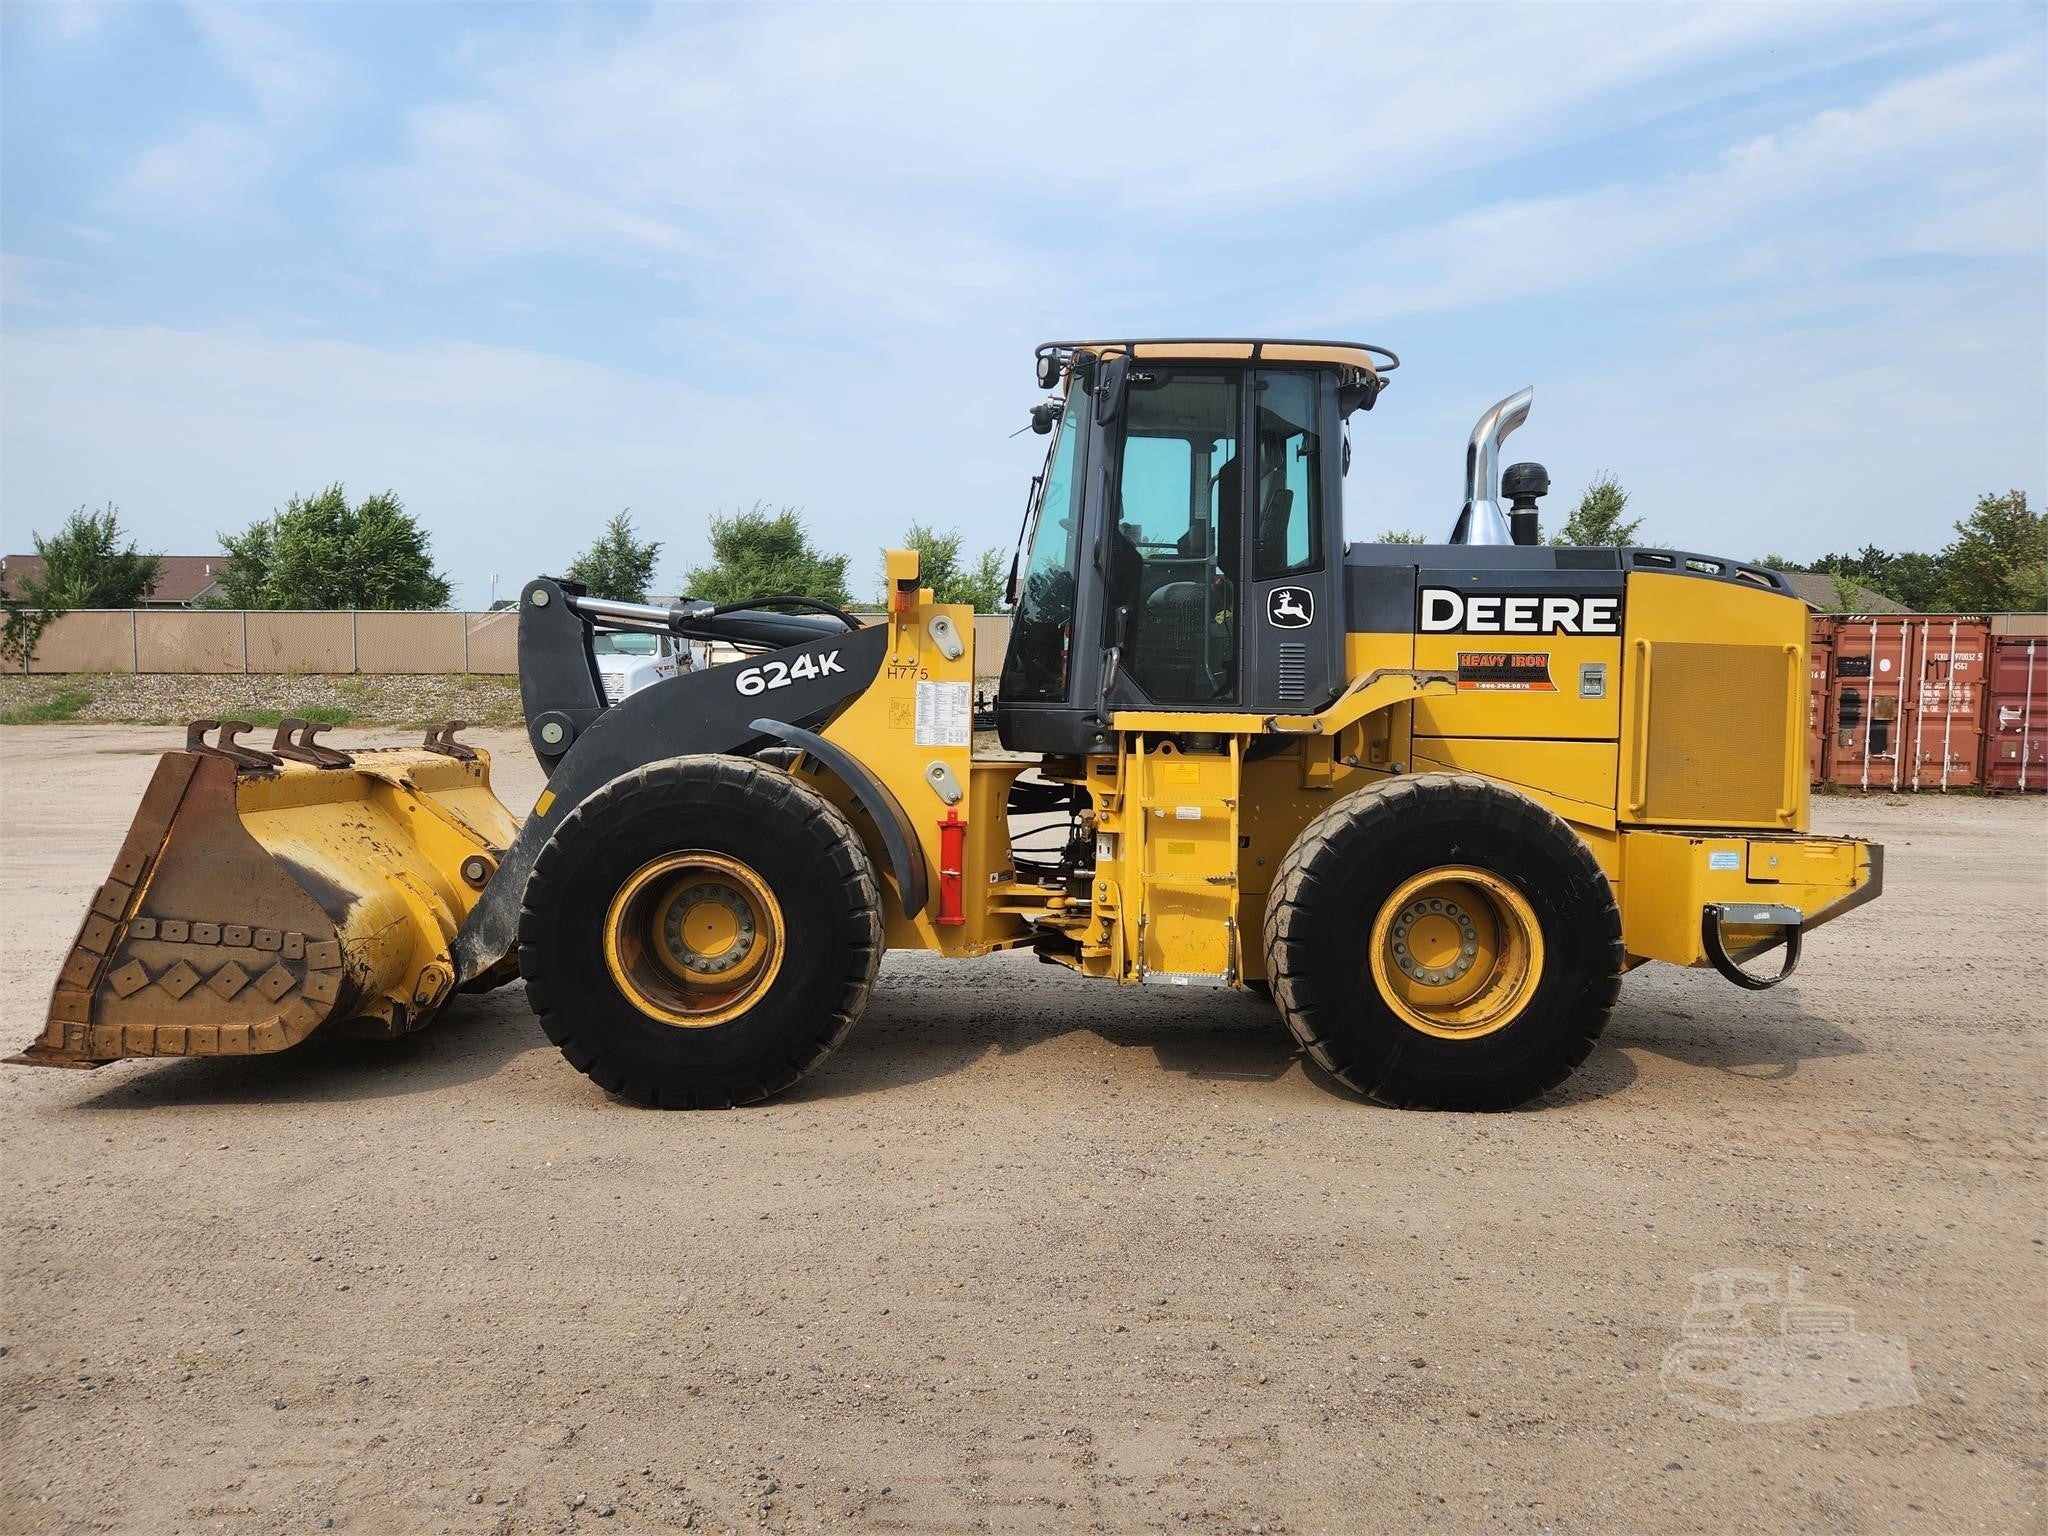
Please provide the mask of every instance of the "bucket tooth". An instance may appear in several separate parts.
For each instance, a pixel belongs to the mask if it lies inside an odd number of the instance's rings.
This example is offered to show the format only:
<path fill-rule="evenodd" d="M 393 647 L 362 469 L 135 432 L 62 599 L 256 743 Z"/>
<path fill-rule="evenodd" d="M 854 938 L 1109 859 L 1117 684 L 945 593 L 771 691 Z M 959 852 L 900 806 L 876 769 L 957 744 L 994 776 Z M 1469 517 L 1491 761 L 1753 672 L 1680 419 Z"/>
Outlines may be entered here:
<path fill-rule="evenodd" d="M 249 772 L 273 770 L 279 766 L 280 759 L 258 749 L 242 745 L 238 738 L 253 727 L 247 722 L 201 719 L 187 725 L 185 750 L 189 752 L 225 759 L 235 764 L 238 770 Z M 216 743 L 206 743 L 205 734 L 209 729 L 217 731 Z"/>
<path fill-rule="evenodd" d="M 467 722 L 452 719 L 427 729 L 423 745 L 426 750 L 466 761 L 475 761 L 478 755 L 476 749 L 454 740 L 455 733 L 467 728 Z"/>
<path fill-rule="evenodd" d="M 319 746 L 315 740 L 316 735 L 330 728 L 324 724 L 315 724 L 298 717 L 284 717 L 280 722 L 270 750 L 276 757 L 307 763 L 321 769 L 347 768 L 354 763 L 351 755 L 337 749 Z"/>

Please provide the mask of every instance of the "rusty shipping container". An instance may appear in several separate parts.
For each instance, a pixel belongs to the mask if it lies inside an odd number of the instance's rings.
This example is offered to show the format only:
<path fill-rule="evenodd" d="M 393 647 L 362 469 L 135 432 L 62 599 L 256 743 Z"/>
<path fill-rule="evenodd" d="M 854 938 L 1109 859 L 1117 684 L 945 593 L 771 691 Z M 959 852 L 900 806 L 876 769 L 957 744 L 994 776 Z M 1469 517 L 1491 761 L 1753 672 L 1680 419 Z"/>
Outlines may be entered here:
<path fill-rule="evenodd" d="M 1984 732 L 1989 623 L 1982 615 L 1842 615 L 1834 626 L 1827 707 L 1826 782 L 1848 788 L 1891 791 L 1944 791 L 1978 784 Z"/>
<path fill-rule="evenodd" d="M 2048 638 L 2026 635 L 1994 635 L 1984 742 L 1983 783 L 1993 790 L 2035 792 L 2048 791 Z"/>
<path fill-rule="evenodd" d="M 1811 624 L 1809 642 L 1809 783 L 1816 786 L 1825 782 L 1827 733 L 1826 729 L 1828 686 L 1833 650 L 1833 617 L 1826 615 L 1814 615 Z"/>

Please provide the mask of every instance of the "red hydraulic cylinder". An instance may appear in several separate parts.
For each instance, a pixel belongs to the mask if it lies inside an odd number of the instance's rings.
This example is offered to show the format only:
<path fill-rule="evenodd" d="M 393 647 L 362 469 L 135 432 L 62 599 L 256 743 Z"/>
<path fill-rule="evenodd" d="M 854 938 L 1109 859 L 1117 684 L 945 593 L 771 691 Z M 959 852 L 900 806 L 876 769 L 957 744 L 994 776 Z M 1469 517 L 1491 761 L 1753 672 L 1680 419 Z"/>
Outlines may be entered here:
<path fill-rule="evenodd" d="M 941 925 L 954 926 L 965 925 L 963 903 L 963 873 L 965 833 L 968 824 L 958 816 L 957 810 L 949 808 L 947 817 L 938 824 L 940 835 L 939 905 L 935 921 Z"/>

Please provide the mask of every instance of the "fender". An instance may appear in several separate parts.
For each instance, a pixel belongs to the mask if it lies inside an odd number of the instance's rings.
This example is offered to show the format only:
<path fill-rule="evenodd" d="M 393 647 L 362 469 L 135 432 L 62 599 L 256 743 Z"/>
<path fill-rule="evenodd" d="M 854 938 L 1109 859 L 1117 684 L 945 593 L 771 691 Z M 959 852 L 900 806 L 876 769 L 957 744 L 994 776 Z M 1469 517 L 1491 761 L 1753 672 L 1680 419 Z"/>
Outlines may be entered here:
<path fill-rule="evenodd" d="M 915 918 L 924 908 L 929 896 L 928 873 L 921 846 L 909 817 L 894 794 L 848 751 L 814 732 L 771 719 L 761 718 L 749 722 L 751 731 L 772 736 L 819 759 L 850 788 L 861 805 L 868 809 L 880 832 L 906 917 Z"/>

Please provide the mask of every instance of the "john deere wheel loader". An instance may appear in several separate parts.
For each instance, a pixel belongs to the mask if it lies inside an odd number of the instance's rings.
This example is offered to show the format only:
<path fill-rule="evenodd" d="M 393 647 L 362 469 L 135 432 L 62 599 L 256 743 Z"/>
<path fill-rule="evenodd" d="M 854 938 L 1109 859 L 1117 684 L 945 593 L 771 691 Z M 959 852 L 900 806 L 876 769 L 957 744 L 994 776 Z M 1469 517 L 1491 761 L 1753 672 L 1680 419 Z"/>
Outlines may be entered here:
<path fill-rule="evenodd" d="M 795 598 L 654 607 L 594 599 L 564 579 L 534 579 L 520 594 L 520 672 L 528 731 L 548 784 L 522 823 L 491 795 L 487 757 L 441 728 L 421 748 L 339 752 L 289 721 L 266 750 L 202 721 L 162 763 L 57 981 L 43 1035 L 17 1061 L 90 1066 L 125 1057 L 280 1051 L 323 1029 L 394 1035 L 422 1027 L 458 994 L 523 977 L 531 1007 L 572 1064 L 617 1095 L 666 1108 L 729 1106 L 779 1093 L 817 1066 L 861 1016 L 885 948 L 919 948 L 963 959 L 1021 947 L 1089 979 L 1142 987 L 1267 988 L 1302 1048 L 1346 1085 L 1391 1105 L 1491 1109 L 1519 1104 L 1561 1082 L 1593 1048 L 1627 970 L 1648 960 L 1707 967 L 1758 989 L 1789 975 L 1807 932 L 1879 893 L 1881 848 L 1807 832 L 1805 608 L 1774 572 L 1719 558 L 1650 549 L 1554 548 L 1538 541 L 1539 465 L 1496 469 L 1501 442 L 1528 414 L 1527 389 L 1485 412 L 1466 451 L 1464 509 L 1440 546 L 1346 545 L 1340 510 L 1350 420 L 1375 404 L 1398 360 L 1383 349 L 1346 343 L 1200 340 L 1057 343 L 1038 348 L 1036 427 L 1052 438 L 1012 580 L 1015 614 L 995 711 L 1004 755 L 973 747 L 974 616 L 921 588 L 915 553 L 887 555 L 887 615 L 874 624 Z M 660 631 L 742 647 L 742 661 L 674 677 L 608 705 L 592 655 L 596 632 Z"/>

